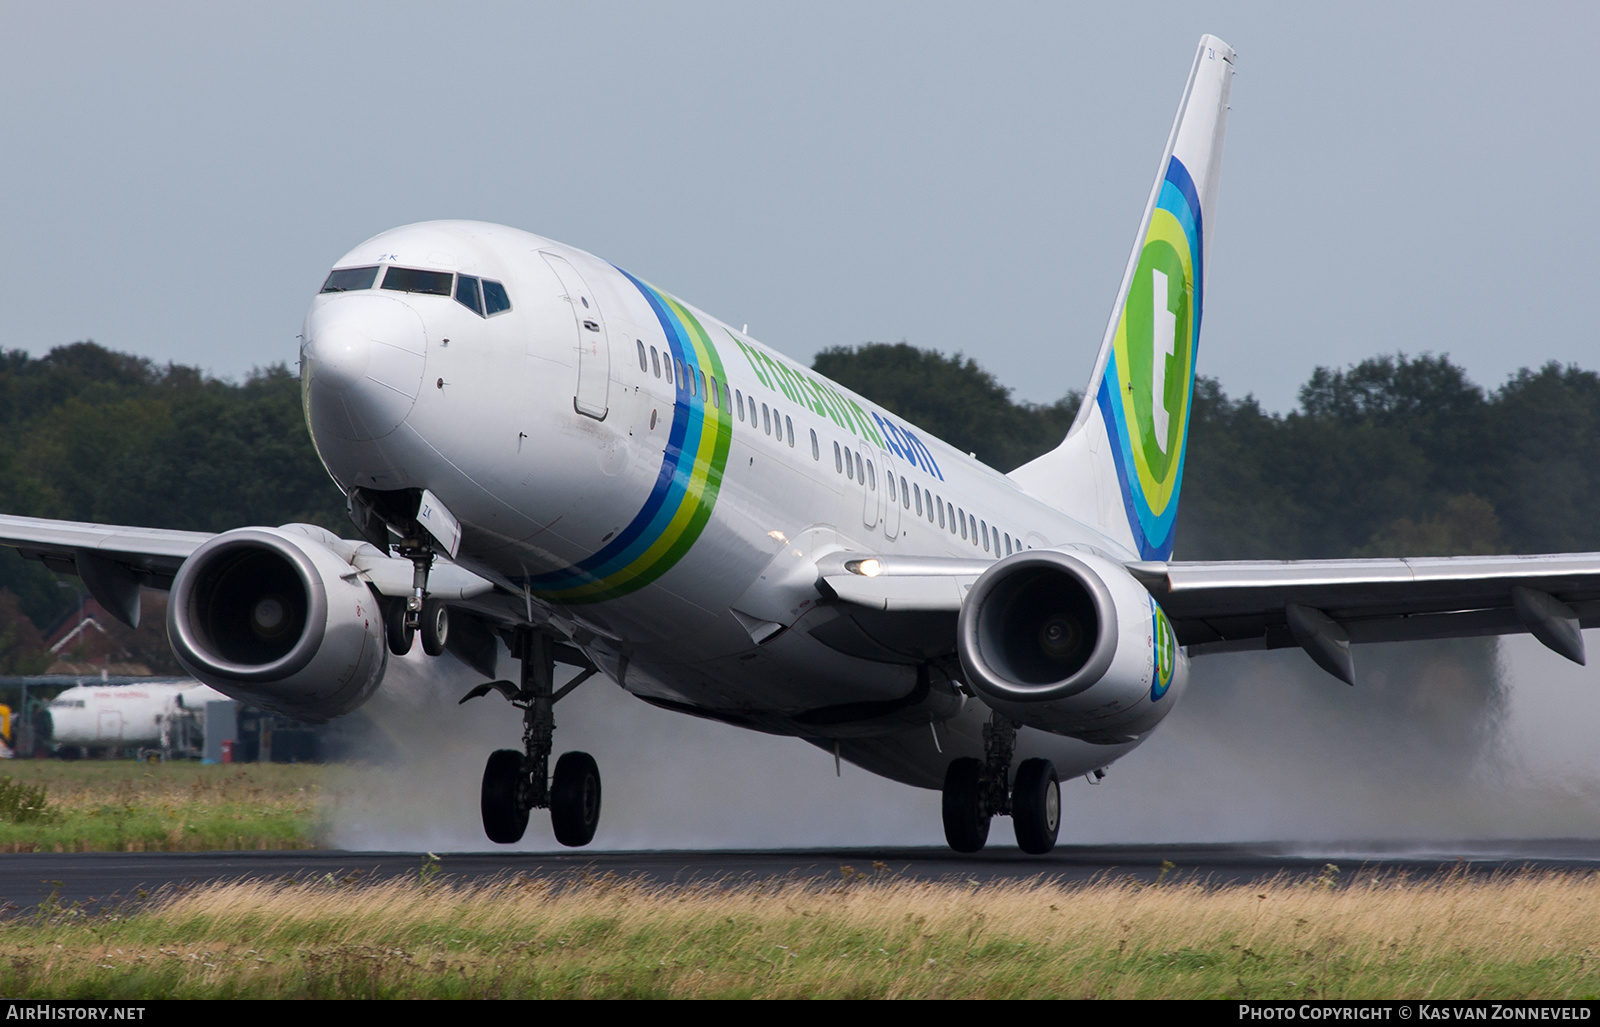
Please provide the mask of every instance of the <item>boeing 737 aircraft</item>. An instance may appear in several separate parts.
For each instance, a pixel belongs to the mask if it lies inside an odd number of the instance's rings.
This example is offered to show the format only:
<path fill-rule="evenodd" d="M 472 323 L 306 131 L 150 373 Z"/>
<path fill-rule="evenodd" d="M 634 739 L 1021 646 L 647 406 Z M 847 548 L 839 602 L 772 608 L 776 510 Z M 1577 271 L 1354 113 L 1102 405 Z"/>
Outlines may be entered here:
<path fill-rule="evenodd" d="M 135 621 L 140 587 L 171 588 L 167 628 L 177 658 L 200 681 L 254 706 L 317 722 L 355 710 L 380 686 L 389 653 L 450 651 L 486 679 L 460 700 L 508 701 L 524 723 L 523 748 L 489 754 L 480 798 L 487 837 L 503 844 L 522 838 L 532 808 L 549 809 L 556 839 L 574 847 L 592 840 L 602 805 L 599 770 L 586 753 L 553 754 L 554 711 L 565 694 L 597 674 L 658 707 L 808 741 L 870 771 L 942 793 L 945 836 L 961 852 L 984 847 L 993 815 L 1010 816 L 1022 850 L 1049 852 L 1059 835 L 1059 780 L 1097 773 L 1147 739 L 1185 691 L 1188 660 L 1204 653 L 1297 646 L 1333 675 L 1355 684 L 1352 643 L 1528 632 L 1581 664 L 1581 627 L 1600 624 L 1600 554 L 1400 560 L 1184 563 L 1172 559 L 1234 54 L 1210 35 L 1199 46 L 1080 410 L 1059 447 L 1005 475 L 625 270 L 553 240 L 486 223 L 433 221 L 382 232 L 336 261 L 305 320 L 301 357 L 304 409 L 318 454 L 346 497 L 359 542 L 311 526 L 243 527 L 220 535 L 0 517 L 0 542 L 81 579 L 106 608 Z M 502 640 L 519 673 L 498 677 Z M 578 669 L 558 686 L 557 664 Z"/>

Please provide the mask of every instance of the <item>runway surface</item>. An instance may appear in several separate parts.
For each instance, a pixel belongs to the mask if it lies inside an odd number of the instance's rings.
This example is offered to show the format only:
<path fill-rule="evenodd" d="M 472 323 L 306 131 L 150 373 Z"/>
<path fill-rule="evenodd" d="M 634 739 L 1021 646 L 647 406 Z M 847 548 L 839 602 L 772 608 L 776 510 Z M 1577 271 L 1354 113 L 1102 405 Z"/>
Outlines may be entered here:
<path fill-rule="evenodd" d="M 1347 882 L 1369 875 L 1405 873 L 1421 879 L 1452 873 L 1485 875 L 1531 869 L 1550 871 L 1600 871 L 1600 839 L 1344 844 L 1159 844 L 1116 846 L 1061 846 L 1047 856 L 1034 857 L 1004 847 L 968 857 L 942 848 L 853 848 L 775 851 L 598 851 L 450 853 L 440 855 L 439 877 L 467 883 L 520 873 L 576 885 L 608 875 L 656 884 L 734 884 L 772 880 L 828 882 L 861 875 L 876 879 L 994 883 L 1046 878 L 1067 882 L 1112 878 L 1196 880 L 1215 885 L 1244 884 L 1280 875 L 1298 878 L 1321 875 L 1329 862 L 1339 866 L 1339 880 Z M 373 881 L 417 876 L 428 856 L 421 853 L 326 851 L 271 852 L 0 854 L 0 908 L 12 917 L 36 912 L 44 902 L 99 911 L 142 900 L 162 889 L 249 878 L 269 880 L 324 878 Z"/>

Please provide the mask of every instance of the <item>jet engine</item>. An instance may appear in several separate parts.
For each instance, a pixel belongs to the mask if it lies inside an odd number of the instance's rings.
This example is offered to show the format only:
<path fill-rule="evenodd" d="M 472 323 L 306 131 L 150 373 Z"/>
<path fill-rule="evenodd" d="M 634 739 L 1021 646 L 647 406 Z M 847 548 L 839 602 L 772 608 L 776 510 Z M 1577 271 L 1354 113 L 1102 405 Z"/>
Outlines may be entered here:
<path fill-rule="evenodd" d="M 198 680 L 237 700 L 306 721 L 320 722 L 351 711 L 369 698 L 381 681 L 387 658 L 381 606 L 348 559 L 352 544 L 307 524 L 276 528 L 244 528 L 224 533 L 205 542 L 185 561 L 174 580 L 168 610 L 168 637 L 179 663 Z"/>
<path fill-rule="evenodd" d="M 996 563 L 979 577 L 964 602 L 958 625 L 958 652 L 969 685 L 991 708 L 1027 726 L 1104 745 L 1136 740 L 1153 728 L 1170 710 L 1187 682 L 1187 659 L 1177 646 L 1169 621 L 1145 588 L 1115 562 L 1084 551 L 1026 550 Z"/>

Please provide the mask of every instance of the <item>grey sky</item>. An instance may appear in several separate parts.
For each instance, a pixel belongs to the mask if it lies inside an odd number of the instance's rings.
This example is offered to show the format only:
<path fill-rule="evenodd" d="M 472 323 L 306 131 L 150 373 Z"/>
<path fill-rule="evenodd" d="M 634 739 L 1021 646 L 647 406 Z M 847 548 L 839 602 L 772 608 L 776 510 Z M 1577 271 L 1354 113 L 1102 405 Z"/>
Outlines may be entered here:
<path fill-rule="evenodd" d="M 1448 352 L 1491 387 L 1519 366 L 1553 360 L 1600 366 L 1592 323 L 1597 153 L 1592 49 L 1600 14 L 1595 5 L 1191 4 L 294 4 L 266 5 L 3 4 L 0 222 L 7 345 L 38 353 L 76 338 L 237 376 L 255 365 L 292 360 L 301 314 L 330 262 L 360 240 L 396 224 L 449 216 L 493 220 L 538 232 L 600 254 L 804 361 L 827 345 L 894 339 L 972 355 L 1028 400 L 1049 401 L 1085 380 L 1199 34 L 1214 31 L 1240 51 L 1212 259 L 1200 370 L 1284 410 L 1311 369 L 1393 350 Z"/>

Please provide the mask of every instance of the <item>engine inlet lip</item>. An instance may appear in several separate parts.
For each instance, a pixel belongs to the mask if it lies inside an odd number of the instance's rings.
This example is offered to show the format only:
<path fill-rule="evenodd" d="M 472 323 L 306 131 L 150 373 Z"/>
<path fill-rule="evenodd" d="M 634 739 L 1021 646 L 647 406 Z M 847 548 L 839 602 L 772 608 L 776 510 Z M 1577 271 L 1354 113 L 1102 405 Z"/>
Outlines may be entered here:
<path fill-rule="evenodd" d="M 326 634 L 328 603 L 325 589 L 315 564 L 299 547 L 273 532 L 260 529 L 239 529 L 215 537 L 202 544 L 186 560 L 175 577 L 168 608 L 168 637 L 178 655 L 207 673 L 240 681 L 267 682 L 282 680 L 304 669 L 315 658 Z M 218 558 L 230 552 L 244 550 L 267 550 L 288 561 L 305 589 L 307 599 L 306 628 L 288 653 L 263 665 L 242 663 L 218 656 L 201 633 L 195 629 L 193 612 L 203 572 Z"/>
<path fill-rule="evenodd" d="M 1118 645 L 1118 618 L 1114 600 L 1102 577 L 1086 562 L 1059 550 L 1028 550 L 996 562 L 976 580 L 962 606 L 958 622 L 957 649 L 969 685 L 983 697 L 1007 703 L 1035 704 L 1068 698 L 1090 687 L 1110 669 Z M 992 661 L 985 657 L 984 610 L 1000 587 L 1014 582 L 1013 575 L 1031 569 L 1047 570 L 1067 574 L 1084 587 L 1096 608 L 1100 630 L 1090 657 L 1082 666 L 1061 681 L 1045 683 L 1022 682 L 995 672 Z"/>

